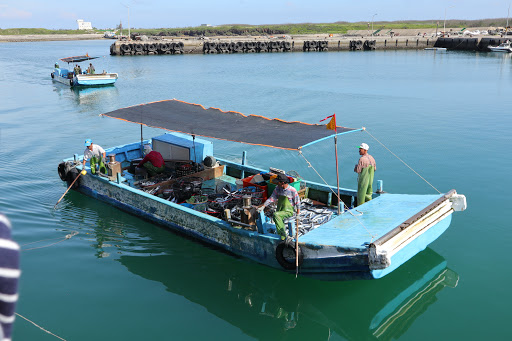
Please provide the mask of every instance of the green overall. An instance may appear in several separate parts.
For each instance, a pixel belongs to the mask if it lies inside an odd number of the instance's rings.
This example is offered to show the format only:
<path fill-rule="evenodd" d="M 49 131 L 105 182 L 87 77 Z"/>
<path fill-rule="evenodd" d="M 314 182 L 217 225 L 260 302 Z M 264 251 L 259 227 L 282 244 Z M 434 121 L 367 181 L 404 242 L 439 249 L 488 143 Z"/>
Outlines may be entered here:
<path fill-rule="evenodd" d="M 107 174 L 107 171 L 105 165 L 101 156 L 92 156 L 90 160 L 91 174 L 96 174 L 96 164 L 100 165 L 99 166 L 99 172 L 105 174 Z"/>
<path fill-rule="evenodd" d="M 143 163 L 143 167 L 147 170 L 150 177 L 154 176 L 154 175 L 162 173 L 165 169 L 165 165 L 162 165 L 162 167 L 155 167 L 150 161 Z"/>
<path fill-rule="evenodd" d="M 294 213 L 294 209 L 289 200 L 286 196 L 279 196 L 277 204 L 277 209 L 273 216 L 276 227 L 277 232 L 280 236 L 283 241 L 286 237 L 286 233 L 284 221 L 288 218 L 292 217 Z"/>
<path fill-rule="evenodd" d="M 357 202 L 357 206 L 369 201 L 372 199 L 372 194 L 373 192 L 372 187 L 374 176 L 374 167 L 371 165 L 362 169 L 358 176 L 358 183 Z"/>

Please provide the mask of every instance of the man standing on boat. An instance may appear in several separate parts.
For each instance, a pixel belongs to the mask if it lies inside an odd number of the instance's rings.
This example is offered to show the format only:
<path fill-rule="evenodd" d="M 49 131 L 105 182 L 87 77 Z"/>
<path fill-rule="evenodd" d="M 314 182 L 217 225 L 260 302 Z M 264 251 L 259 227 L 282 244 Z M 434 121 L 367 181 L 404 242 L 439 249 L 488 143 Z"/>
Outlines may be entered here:
<path fill-rule="evenodd" d="M 95 73 L 95 69 L 92 64 L 93 63 L 90 63 L 88 68 L 87 70 L 88 74 L 93 74 Z"/>
<path fill-rule="evenodd" d="M 92 139 L 86 139 L 85 144 L 86 148 L 84 152 L 83 166 L 85 170 L 86 161 L 90 159 L 90 163 L 91 173 L 94 174 L 97 172 L 96 165 L 98 165 L 99 171 L 101 173 L 106 174 L 107 172 L 104 162 L 106 155 L 105 150 L 100 146 L 92 143 Z"/>
<path fill-rule="evenodd" d="M 376 164 L 375 160 L 368 152 L 369 147 L 366 143 L 362 143 L 359 147 L 359 153 L 361 156 L 358 163 L 354 168 L 354 172 L 358 173 L 358 181 L 357 202 L 357 206 L 369 201 L 372 199 L 372 192 L 373 194 L 372 186 L 374 178 L 374 173 L 376 170 Z"/>
<path fill-rule="evenodd" d="M 136 166 L 139 168 L 144 167 L 147 171 L 150 177 L 160 173 L 164 172 L 165 168 L 165 164 L 164 160 L 162 156 L 159 152 L 153 151 L 149 145 L 145 145 L 144 148 L 145 156 L 141 162 Z"/>
<path fill-rule="evenodd" d="M 294 215 L 294 207 L 298 216 L 299 215 L 300 209 L 300 199 L 297 191 L 294 187 L 290 186 L 288 177 L 285 174 L 279 173 L 276 179 L 278 184 L 269 198 L 260 206 L 257 208 L 260 210 L 277 201 L 277 209 L 274 213 L 273 217 L 276 227 L 277 233 L 281 236 L 281 240 L 285 240 L 287 236 L 284 221 Z"/>

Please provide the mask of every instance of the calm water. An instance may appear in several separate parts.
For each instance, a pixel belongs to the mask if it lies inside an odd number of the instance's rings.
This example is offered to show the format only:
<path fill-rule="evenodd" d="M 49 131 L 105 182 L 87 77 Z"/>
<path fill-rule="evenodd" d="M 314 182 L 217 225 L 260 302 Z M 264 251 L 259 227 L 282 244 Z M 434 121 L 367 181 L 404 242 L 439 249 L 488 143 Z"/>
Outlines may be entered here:
<path fill-rule="evenodd" d="M 22 271 L 18 313 L 66 340 L 360 340 L 505 339 L 509 333 L 511 271 L 508 246 L 512 239 L 508 174 L 512 166 L 511 151 L 512 62 L 510 56 L 485 53 L 436 53 L 424 51 L 378 51 L 370 53 L 321 53 L 116 57 L 108 56 L 110 41 L 80 41 L 0 44 L 0 209 L 12 220 L 15 238 L 22 247 Z M 139 103 L 172 98 L 245 113 L 314 123 L 335 112 L 341 125 L 365 128 L 444 193 L 453 187 L 468 197 L 468 211 L 456 214 L 448 231 L 427 249 L 390 276 L 378 281 L 326 282 L 294 277 L 208 248 L 75 192 L 68 194 L 56 211 L 52 207 L 66 189 L 55 171 L 60 160 L 83 152 L 86 137 L 105 147 L 139 140 L 139 126 L 97 116 L 104 112 Z M 341 178 L 343 187 L 353 188 L 356 180 L 352 171 L 359 143 L 367 142 L 378 164 L 377 178 L 384 180 L 385 191 L 399 193 L 436 193 L 365 132 L 341 138 Z M 104 57 L 94 62 L 96 69 L 120 73 L 116 87 L 75 91 L 51 81 L 50 72 L 58 58 L 87 53 Z M 237 161 L 246 149 L 251 164 L 295 170 L 305 177 L 320 181 L 296 153 L 223 142 L 215 144 L 217 154 Z M 330 183 L 335 183 L 332 143 L 324 142 L 304 151 L 305 155 Z M 18 316 L 15 324 L 14 340 L 58 340 Z M 154 129 L 144 128 L 145 138 L 162 132 Z"/>

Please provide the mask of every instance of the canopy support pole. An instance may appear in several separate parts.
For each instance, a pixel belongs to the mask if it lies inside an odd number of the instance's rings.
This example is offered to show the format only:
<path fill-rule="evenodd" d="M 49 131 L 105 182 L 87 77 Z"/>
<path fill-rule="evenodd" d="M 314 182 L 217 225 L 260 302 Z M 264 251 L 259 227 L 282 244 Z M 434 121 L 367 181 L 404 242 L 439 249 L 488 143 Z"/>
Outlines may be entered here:
<path fill-rule="evenodd" d="M 242 157 L 241 164 L 244 165 L 246 164 L 247 156 L 247 152 L 245 151 L 243 151 Z M 241 179 L 244 179 L 245 177 L 245 172 L 243 169 L 241 172 Z"/>
<path fill-rule="evenodd" d="M 197 173 L 198 169 L 198 165 L 196 157 L 196 153 L 195 140 L 195 136 L 196 135 L 192 134 L 193 143 L 194 159 L 195 169 Z"/>
<path fill-rule="evenodd" d="M 337 212 L 339 216 L 340 214 L 340 200 L 341 202 L 340 193 L 339 174 L 338 158 L 337 145 L 337 136 L 336 119 L 336 115 L 334 112 L 333 116 L 334 124 L 334 129 L 335 133 L 334 137 L 335 151 L 336 167 L 337 187 L 337 201 L 338 199 L 337 206 Z"/>
<path fill-rule="evenodd" d="M 140 148 L 142 157 L 144 157 L 143 151 L 144 153 L 143 146 L 143 123 L 142 125 L 141 123 L 140 128 L 141 143 Z"/>
<path fill-rule="evenodd" d="M 334 136 L 335 150 L 336 166 L 337 184 L 337 196 L 338 200 L 337 207 L 337 212 L 339 216 L 340 214 L 340 200 L 341 202 L 340 193 L 339 174 L 338 160 L 337 145 L 337 135 Z"/>

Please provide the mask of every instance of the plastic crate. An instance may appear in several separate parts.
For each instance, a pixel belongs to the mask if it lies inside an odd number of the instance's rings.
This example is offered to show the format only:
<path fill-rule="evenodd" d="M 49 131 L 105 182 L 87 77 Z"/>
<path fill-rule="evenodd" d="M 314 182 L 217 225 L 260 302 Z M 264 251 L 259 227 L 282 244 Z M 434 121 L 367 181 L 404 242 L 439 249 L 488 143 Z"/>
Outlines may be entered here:
<path fill-rule="evenodd" d="M 271 196 L 277 184 L 272 183 L 269 179 L 267 182 L 267 190 L 268 196 Z M 293 187 L 298 191 L 300 190 L 301 181 L 300 179 L 296 180 L 298 181 L 290 182 L 289 185 Z M 290 180 L 291 181 L 294 179 L 290 177 L 288 177 Z"/>
<path fill-rule="evenodd" d="M 268 196 L 268 188 L 266 184 L 264 185 L 260 185 L 253 183 L 251 183 L 251 181 L 254 176 L 255 175 L 247 177 L 243 179 L 242 178 L 243 183 L 243 187 L 250 187 L 252 186 L 260 189 L 263 190 L 263 197 L 265 201 Z"/>

